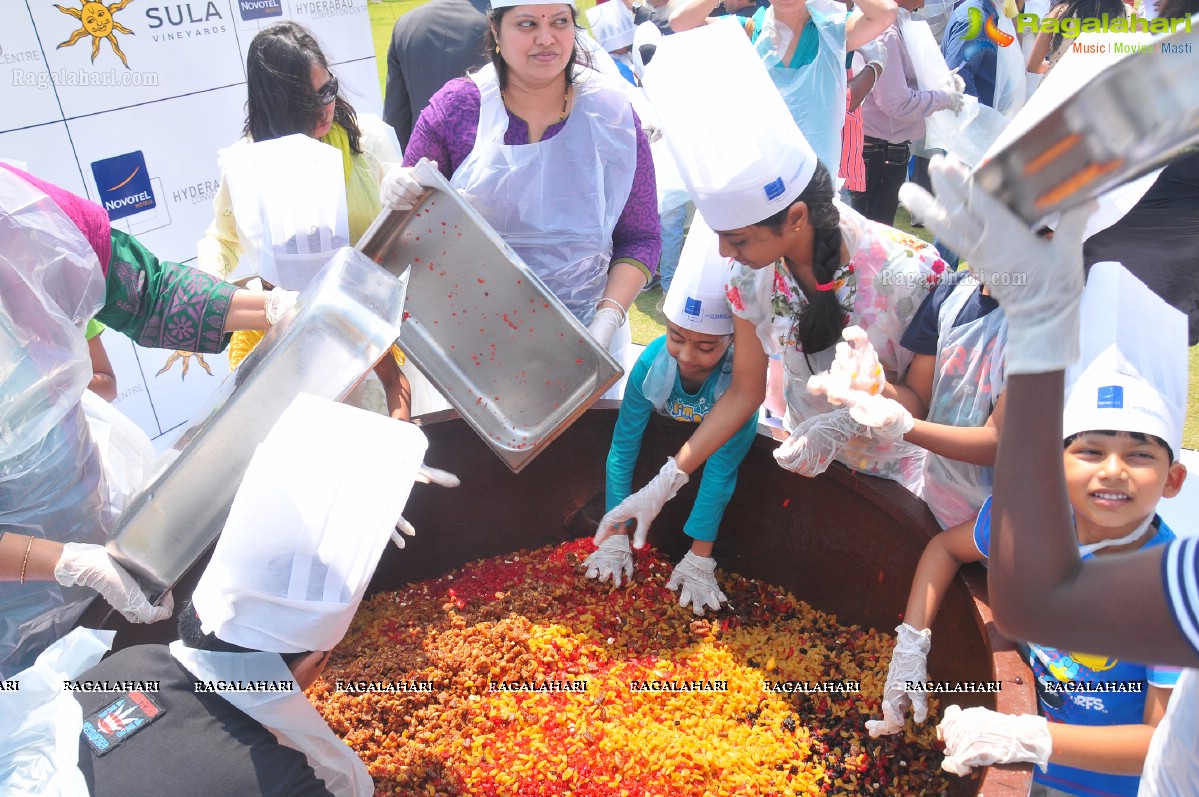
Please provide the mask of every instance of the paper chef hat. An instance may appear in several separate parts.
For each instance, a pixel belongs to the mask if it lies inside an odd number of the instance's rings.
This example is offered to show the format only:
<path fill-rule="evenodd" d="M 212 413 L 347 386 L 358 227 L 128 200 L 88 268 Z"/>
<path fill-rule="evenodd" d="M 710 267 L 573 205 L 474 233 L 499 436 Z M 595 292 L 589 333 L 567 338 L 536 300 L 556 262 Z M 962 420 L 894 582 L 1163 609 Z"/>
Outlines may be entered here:
<path fill-rule="evenodd" d="M 227 523 L 192 597 L 203 630 L 227 642 L 251 649 L 284 653 L 330 650 L 340 641 L 351 621 L 394 526 L 402 512 L 428 443 L 417 426 L 301 393 L 284 413 L 257 450 L 234 500 Z"/>
<path fill-rule="evenodd" d="M 733 319 L 727 300 L 725 287 L 730 268 L 729 260 L 719 255 L 717 236 L 704 221 L 701 214 L 696 212 L 679 260 L 679 264 L 664 302 L 663 312 L 669 320 L 685 329 L 702 334 L 726 335 L 733 333 Z"/>
<path fill-rule="evenodd" d="M 493 10 L 501 8 L 505 8 L 523 5 L 551 5 L 566 4 L 576 9 L 576 4 L 574 0 L 492 0 L 491 7 Z M 610 0 L 611 3 L 616 0 Z"/>
<path fill-rule="evenodd" d="M 624 4 L 623 0 L 610 0 L 587 11 L 588 22 L 595 37 L 605 51 L 612 52 L 632 45 L 636 28 L 632 11 Z"/>
<path fill-rule="evenodd" d="M 713 230 L 724 231 L 757 223 L 790 205 L 809 183 L 818 161 L 740 25 L 732 19 L 723 19 L 697 29 L 662 38 L 643 78 L 644 87 L 659 116 L 664 137 L 676 161 L 693 201 Z"/>
<path fill-rule="evenodd" d="M 1093 265 L 1081 303 L 1081 359 L 1070 371 L 1063 423 L 1064 436 L 1095 430 L 1132 431 L 1157 436 L 1169 445 L 1176 459 L 1180 453 L 1187 395 L 1187 328 L 1185 315 L 1162 300 L 1120 264 L 1108 262 Z"/>

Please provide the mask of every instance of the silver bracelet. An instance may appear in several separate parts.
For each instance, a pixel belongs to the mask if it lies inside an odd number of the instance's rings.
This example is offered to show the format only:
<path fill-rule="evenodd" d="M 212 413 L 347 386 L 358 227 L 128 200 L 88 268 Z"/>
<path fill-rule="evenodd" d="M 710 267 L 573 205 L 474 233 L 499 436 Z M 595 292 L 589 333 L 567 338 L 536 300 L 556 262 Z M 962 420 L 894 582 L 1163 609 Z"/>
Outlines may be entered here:
<path fill-rule="evenodd" d="M 606 302 L 615 306 L 620 313 L 621 317 L 621 325 L 623 325 L 627 319 L 627 309 L 618 301 L 609 297 L 602 297 L 597 303 L 597 309 Z"/>

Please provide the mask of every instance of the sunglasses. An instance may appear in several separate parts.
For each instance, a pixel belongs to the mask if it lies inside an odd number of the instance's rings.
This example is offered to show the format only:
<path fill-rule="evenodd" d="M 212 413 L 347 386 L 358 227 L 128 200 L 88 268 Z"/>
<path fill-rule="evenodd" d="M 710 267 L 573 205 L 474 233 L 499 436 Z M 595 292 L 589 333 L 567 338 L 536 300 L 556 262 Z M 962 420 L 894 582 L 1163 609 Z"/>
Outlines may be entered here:
<path fill-rule="evenodd" d="M 330 73 L 330 78 L 328 82 L 317 91 L 317 99 L 321 105 L 328 105 L 333 103 L 337 98 L 339 89 L 339 85 L 337 77 Z"/>

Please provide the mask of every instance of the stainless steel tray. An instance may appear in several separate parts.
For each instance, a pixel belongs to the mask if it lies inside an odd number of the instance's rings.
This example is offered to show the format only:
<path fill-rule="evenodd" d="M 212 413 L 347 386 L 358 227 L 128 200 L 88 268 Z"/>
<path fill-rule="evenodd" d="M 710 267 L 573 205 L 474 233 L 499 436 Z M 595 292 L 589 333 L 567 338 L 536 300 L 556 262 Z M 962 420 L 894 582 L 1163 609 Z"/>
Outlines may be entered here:
<path fill-rule="evenodd" d="M 1183 53 L 1199 50 L 1199 28 L 1153 38 L 1154 50 L 1129 56 L 1093 77 L 1068 100 L 976 169 L 976 180 L 1031 225 L 1050 214 L 1073 207 L 1159 167 L 1199 139 L 1199 84 L 1191 55 L 1164 53 L 1163 48 L 1180 47 Z"/>
<path fill-rule="evenodd" d="M 217 538 L 254 451 L 295 396 L 303 392 L 330 399 L 341 399 L 371 368 L 399 336 L 408 275 L 387 273 L 352 248 L 340 250 L 300 296 L 294 308 L 266 336 L 262 343 L 229 375 L 161 459 L 164 464 L 123 513 L 107 547 L 110 554 L 137 578 L 153 601 L 173 585 Z"/>
<path fill-rule="evenodd" d="M 622 369 L 490 226 L 446 181 L 437 170 L 422 160 L 415 175 L 429 190 L 412 211 L 385 211 L 362 236 L 357 249 L 384 268 L 398 274 L 411 267 L 401 347 L 419 369 L 513 472 L 518 472 L 621 377 Z"/>

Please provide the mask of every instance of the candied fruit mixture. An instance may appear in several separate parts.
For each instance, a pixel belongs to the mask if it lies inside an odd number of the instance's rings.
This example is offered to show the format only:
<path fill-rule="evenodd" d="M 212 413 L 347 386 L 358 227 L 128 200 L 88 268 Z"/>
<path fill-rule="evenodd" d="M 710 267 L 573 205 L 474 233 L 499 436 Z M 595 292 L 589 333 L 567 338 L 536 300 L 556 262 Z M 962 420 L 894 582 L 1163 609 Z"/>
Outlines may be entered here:
<path fill-rule="evenodd" d="M 609 797 L 755 795 L 943 794 L 950 791 L 935 742 L 934 720 L 884 739 L 869 739 L 863 722 L 877 714 L 893 638 L 870 629 L 848 626 L 769 585 L 726 572 L 719 580 L 730 604 L 715 616 L 698 620 L 664 587 L 673 565 L 654 550 L 636 552 L 633 585 L 617 588 L 584 579 L 579 565 L 594 547 L 588 539 L 468 564 L 456 573 L 365 601 L 322 678 L 307 693 L 332 728 L 366 761 L 379 795 L 604 795 Z M 832 685 L 829 692 L 767 692 L 765 681 Z"/>

